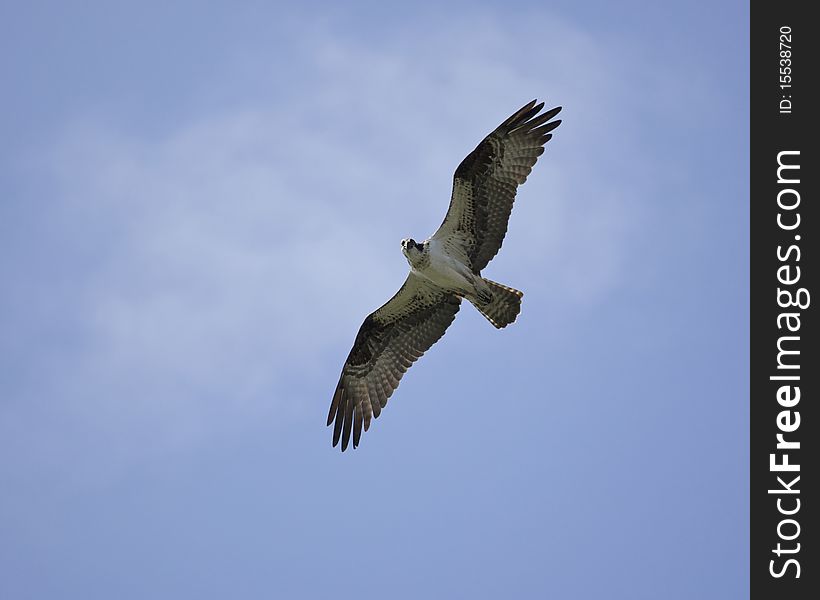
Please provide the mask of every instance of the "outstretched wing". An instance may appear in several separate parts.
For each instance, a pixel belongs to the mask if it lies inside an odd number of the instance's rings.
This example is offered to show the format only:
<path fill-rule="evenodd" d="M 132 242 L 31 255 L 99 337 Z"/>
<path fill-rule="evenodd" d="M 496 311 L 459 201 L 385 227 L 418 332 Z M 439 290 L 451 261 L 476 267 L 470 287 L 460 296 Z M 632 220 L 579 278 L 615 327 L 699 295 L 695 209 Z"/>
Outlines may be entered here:
<path fill-rule="evenodd" d="M 506 233 L 510 214 L 518 186 L 525 182 L 538 157 L 544 152 L 544 144 L 553 136 L 549 133 L 560 124 L 561 120 L 549 121 L 562 110 L 559 106 L 539 115 L 544 105 L 533 100 L 511 116 L 486 137 L 461 163 L 455 172 L 451 203 L 442 225 L 432 237 L 454 246 L 466 255 L 474 272 L 479 273 L 499 251 Z"/>
<path fill-rule="evenodd" d="M 333 446 L 337 445 L 341 437 L 343 451 L 347 448 L 352 431 L 354 448 L 358 446 L 362 430 L 368 430 L 372 417 L 378 417 L 406 370 L 442 336 L 460 308 L 460 298 L 440 288 L 435 287 L 411 272 L 401 289 L 387 303 L 367 317 L 361 327 L 343 369 L 331 403 L 327 424 L 335 422 L 333 434 Z"/>

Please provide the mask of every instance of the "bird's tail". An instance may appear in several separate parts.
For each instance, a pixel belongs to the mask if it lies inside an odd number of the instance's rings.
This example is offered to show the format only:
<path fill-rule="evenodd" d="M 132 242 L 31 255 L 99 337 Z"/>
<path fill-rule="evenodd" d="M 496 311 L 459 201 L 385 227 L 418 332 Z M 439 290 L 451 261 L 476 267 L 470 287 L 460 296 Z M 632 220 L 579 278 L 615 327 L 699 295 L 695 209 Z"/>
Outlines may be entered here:
<path fill-rule="evenodd" d="M 480 313 L 486 318 L 497 328 L 504 328 L 515 320 L 521 309 L 522 292 L 513 288 L 508 287 L 485 278 L 483 280 L 489 287 L 492 296 L 488 299 L 482 298 L 469 299 Z"/>

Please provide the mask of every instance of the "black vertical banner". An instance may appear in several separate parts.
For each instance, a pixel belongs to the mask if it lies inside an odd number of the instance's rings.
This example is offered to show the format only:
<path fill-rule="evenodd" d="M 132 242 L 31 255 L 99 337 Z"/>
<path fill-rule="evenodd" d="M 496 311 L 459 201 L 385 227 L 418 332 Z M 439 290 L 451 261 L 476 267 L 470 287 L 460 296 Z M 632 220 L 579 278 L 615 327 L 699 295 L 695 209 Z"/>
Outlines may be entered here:
<path fill-rule="evenodd" d="M 820 561 L 817 547 L 820 537 L 815 529 L 818 492 L 820 485 L 814 465 L 819 451 L 817 434 L 820 359 L 816 353 L 818 330 L 815 303 L 819 303 L 817 241 L 819 234 L 817 183 L 817 125 L 812 118 L 820 109 L 817 91 L 818 22 L 808 15 L 812 3 L 771 1 L 753 2 L 751 8 L 751 515 L 751 599 L 820 599 Z"/>

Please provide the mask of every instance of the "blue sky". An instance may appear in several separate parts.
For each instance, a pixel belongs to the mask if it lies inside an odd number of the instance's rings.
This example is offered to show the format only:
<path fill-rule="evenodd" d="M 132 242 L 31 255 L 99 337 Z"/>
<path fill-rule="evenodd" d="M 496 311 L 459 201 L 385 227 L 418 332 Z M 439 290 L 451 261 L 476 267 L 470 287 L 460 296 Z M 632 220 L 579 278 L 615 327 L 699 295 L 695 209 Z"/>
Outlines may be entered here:
<path fill-rule="evenodd" d="M 748 6 L 739 2 L 651 3 L 647 2 L 463 3 L 389 6 L 382 3 L 87 3 L 32 3 L 0 6 L 0 76 L 3 82 L 0 141 L 0 595 L 4 598 L 420 598 L 743 598 L 748 596 Z M 525 291 L 522 314 L 513 326 L 498 332 L 466 305 L 447 334 L 411 371 L 355 452 L 333 450 L 324 420 L 339 371 L 362 319 L 394 293 L 407 273 L 398 241 L 431 235 L 445 214 L 454 168 L 485 134 L 532 97 L 563 107 L 563 123 L 517 199 L 504 248 L 483 274 Z"/>

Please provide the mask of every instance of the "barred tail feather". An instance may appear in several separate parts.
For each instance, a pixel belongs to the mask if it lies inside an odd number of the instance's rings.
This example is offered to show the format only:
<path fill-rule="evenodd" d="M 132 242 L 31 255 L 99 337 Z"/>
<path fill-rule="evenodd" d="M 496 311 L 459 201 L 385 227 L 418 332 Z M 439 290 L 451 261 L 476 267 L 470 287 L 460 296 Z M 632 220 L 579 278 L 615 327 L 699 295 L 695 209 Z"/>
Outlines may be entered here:
<path fill-rule="evenodd" d="M 516 320 L 521 308 L 521 300 L 524 294 L 520 291 L 484 278 L 484 281 L 489 287 L 492 293 L 492 299 L 488 302 L 484 303 L 479 300 L 471 300 L 477 310 L 497 328 L 503 328 Z"/>

